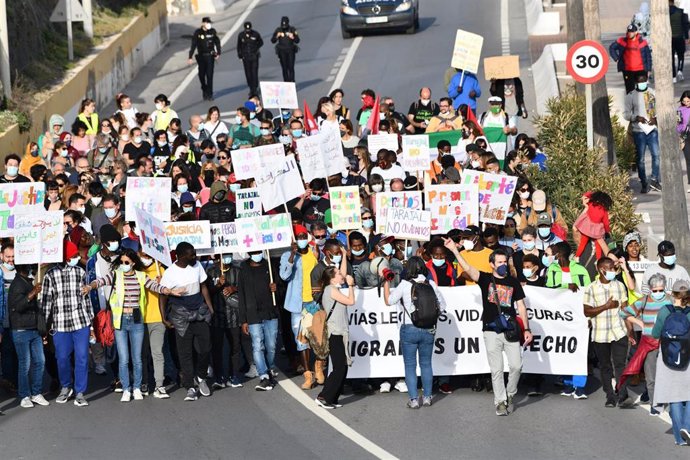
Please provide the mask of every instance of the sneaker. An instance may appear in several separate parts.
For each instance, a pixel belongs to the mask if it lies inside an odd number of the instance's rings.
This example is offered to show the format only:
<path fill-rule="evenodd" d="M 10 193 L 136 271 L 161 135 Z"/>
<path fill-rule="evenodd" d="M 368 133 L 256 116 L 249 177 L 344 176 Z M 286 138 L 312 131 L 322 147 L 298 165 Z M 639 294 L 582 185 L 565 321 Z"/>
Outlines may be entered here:
<path fill-rule="evenodd" d="M 139 400 L 139 401 L 144 399 L 144 396 L 141 390 L 142 389 L 134 389 L 132 395 L 134 400 Z"/>
<path fill-rule="evenodd" d="M 490 377 L 484 379 L 484 385 L 486 392 L 491 393 L 493 393 L 493 385 L 492 381 Z"/>
<path fill-rule="evenodd" d="M 148 386 L 147 384 L 142 384 L 140 389 L 142 394 L 142 395 L 147 396 L 149 395 L 149 391 Z"/>
<path fill-rule="evenodd" d="M 471 386 L 471 390 L 474 392 L 480 392 L 484 390 L 483 379 L 479 378 L 475 378 Z"/>
<path fill-rule="evenodd" d="M 337 403 L 333 403 L 333 405 L 335 408 L 339 408 L 343 407 L 343 405 L 339 403 L 335 402 Z"/>
<path fill-rule="evenodd" d="M 682 437 L 686 443 L 690 443 L 690 430 L 689 430 L 685 428 L 681 428 L 680 431 L 680 433 Z"/>
<path fill-rule="evenodd" d="M 39 394 L 31 397 L 31 402 L 37 404 L 41 406 L 49 406 L 49 402 L 45 399 L 43 395 Z"/>
<path fill-rule="evenodd" d="M 32 402 L 30 397 L 25 397 L 21 399 L 20 406 L 23 408 L 33 408 L 34 406 L 34 404 Z"/>
<path fill-rule="evenodd" d="M 78 393 L 75 398 L 74 403 L 74 405 L 80 407 L 84 407 L 89 405 L 83 394 L 84 393 Z"/>
<path fill-rule="evenodd" d="M 420 407 L 418 398 L 413 398 L 415 399 L 409 399 L 407 403 L 407 407 L 411 409 L 419 409 Z"/>
<path fill-rule="evenodd" d="M 408 390 L 408 388 L 404 380 L 398 380 L 394 387 L 396 390 L 402 393 L 406 393 Z"/>
<path fill-rule="evenodd" d="M 543 394 L 543 393 L 539 387 L 536 387 L 531 390 L 528 391 L 527 395 L 530 397 L 535 397 L 542 396 Z"/>
<path fill-rule="evenodd" d="M 70 388 L 64 387 L 60 392 L 60 393 L 56 399 L 56 403 L 61 404 L 62 404 L 66 403 L 73 394 L 73 390 Z"/>
<path fill-rule="evenodd" d="M 500 402 L 496 407 L 496 415 L 499 416 L 507 416 L 508 412 L 507 407 L 505 402 Z"/>
<path fill-rule="evenodd" d="M 130 402 L 132 396 L 130 391 L 123 391 L 120 401 L 121 402 Z"/>
<path fill-rule="evenodd" d="M 185 396 L 184 401 L 195 401 L 198 399 L 198 395 L 196 389 L 194 388 L 189 388 L 187 391 L 186 398 Z"/>
<path fill-rule="evenodd" d="M 650 415 L 653 416 L 659 416 L 661 414 L 659 410 L 652 406 L 650 409 Z"/>
<path fill-rule="evenodd" d="M 196 378 L 200 394 L 205 397 L 209 397 L 211 394 L 211 392 L 207 384 L 206 380 L 198 377 Z"/>
<path fill-rule="evenodd" d="M 647 194 L 649 191 L 649 186 L 647 184 L 643 184 L 641 187 L 640 193 L 643 194 Z"/>
<path fill-rule="evenodd" d="M 446 394 L 446 395 L 454 393 L 452 388 L 448 383 L 444 383 L 439 386 L 439 390 L 442 394 Z"/>
<path fill-rule="evenodd" d="M 623 409 L 628 408 L 634 407 L 634 403 L 633 399 L 628 396 L 623 397 L 619 398 L 618 403 L 618 407 Z"/>
<path fill-rule="evenodd" d="M 272 368 L 269 372 L 269 376 L 275 379 L 276 378 L 279 376 L 279 373 L 273 369 Z"/>
<path fill-rule="evenodd" d="M 111 388 L 112 388 L 114 392 L 118 393 L 122 393 L 123 391 L 122 385 L 120 380 L 118 379 L 111 384 Z"/>
<path fill-rule="evenodd" d="M 157 399 L 167 399 L 170 397 L 165 388 L 166 387 L 159 387 L 154 390 L 153 397 Z"/>
<path fill-rule="evenodd" d="M 574 399 L 588 399 L 588 397 L 585 393 L 584 388 L 577 388 L 574 393 L 573 395 Z"/>
<path fill-rule="evenodd" d="M 245 373 L 245 377 L 249 379 L 255 378 L 259 376 L 258 373 L 257 369 L 255 365 L 251 365 L 247 373 Z"/>
<path fill-rule="evenodd" d="M 676 441 L 675 445 L 680 446 L 688 446 L 688 443 L 684 441 L 679 443 L 677 442 Z"/>
<path fill-rule="evenodd" d="M 326 402 L 325 399 L 321 398 L 322 397 L 319 397 L 315 398 L 315 402 L 316 402 L 318 406 L 322 407 L 322 408 L 330 410 L 335 408 L 335 406 Z"/>
<path fill-rule="evenodd" d="M 673 84 L 676 84 L 677 83 L 677 79 L 678 78 L 674 77 L 672 79 Z"/>
<path fill-rule="evenodd" d="M 606 408 L 615 408 L 616 406 L 616 400 L 613 398 L 607 398 L 605 405 Z"/>
<path fill-rule="evenodd" d="M 226 385 L 225 381 L 221 380 L 222 381 L 216 381 L 212 384 L 212 388 L 215 389 L 222 389 L 226 387 Z"/>
<path fill-rule="evenodd" d="M 423 399 L 422 406 L 425 407 L 430 407 L 432 404 L 432 396 L 424 396 Z"/>
<path fill-rule="evenodd" d="M 379 388 L 380 393 L 389 393 L 391 390 L 391 386 L 390 382 L 386 381 L 384 381 L 380 386 L 380 390 Z"/>
<path fill-rule="evenodd" d="M 226 386 L 229 386 L 233 388 L 239 388 L 243 387 L 243 385 L 239 377 L 235 376 L 233 376 L 230 380 L 230 381 L 226 383 Z"/>
<path fill-rule="evenodd" d="M 652 190 L 660 192 L 662 191 L 662 186 L 660 182 L 654 179 L 651 179 L 649 182 L 649 186 Z"/>
<path fill-rule="evenodd" d="M 269 391 L 273 389 L 273 386 L 268 378 L 264 378 L 255 386 L 255 390 L 260 391 Z"/>
<path fill-rule="evenodd" d="M 105 366 L 102 364 L 96 364 L 94 368 L 94 370 L 95 374 L 100 375 L 106 375 L 107 372 Z"/>
<path fill-rule="evenodd" d="M 560 395 L 563 396 L 570 397 L 574 395 L 575 391 L 575 389 L 571 386 L 567 386 L 561 391 Z"/>
<path fill-rule="evenodd" d="M 645 391 L 640 397 L 640 402 L 643 403 L 649 403 L 650 399 L 649 396 L 648 391 Z"/>
<path fill-rule="evenodd" d="M 680 81 L 684 81 L 684 76 L 682 71 L 678 71 L 677 76 L 677 80 Z"/>

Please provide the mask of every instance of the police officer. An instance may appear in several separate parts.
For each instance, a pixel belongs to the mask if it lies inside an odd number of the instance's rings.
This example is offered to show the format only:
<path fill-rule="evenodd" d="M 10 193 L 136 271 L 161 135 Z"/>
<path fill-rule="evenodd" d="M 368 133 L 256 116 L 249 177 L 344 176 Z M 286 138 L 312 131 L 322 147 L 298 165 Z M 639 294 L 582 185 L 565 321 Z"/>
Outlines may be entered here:
<path fill-rule="evenodd" d="M 212 20 L 208 17 L 202 18 L 202 26 L 194 32 L 190 49 L 188 62 L 191 66 L 193 62 L 192 58 L 196 50 L 197 52 L 196 58 L 198 65 L 198 74 L 203 94 L 204 100 L 213 100 L 213 80 L 214 64 L 221 54 L 221 47 L 220 40 L 215 29 L 211 28 Z"/>
<path fill-rule="evenodd" d="M 281 19 L 281 25 L 275 31 L 271 39 L 272 43 L 276 44 L 275 48 L 281 64 L 284 82 L 295 82 L 295 77 L 294 67 L 295 61 L 295 55 L 299 49 L 297 45 L 300 40 L 295 28 L 290 26 L 288 17 L 284 15 Z"/>
<path fill-rule="evenodd" d="M 239 33 L 237 46 L 238 58 L 243 61 L 244 69 L 248 87 L 249 87 L 249 97 L 259 94 L 259 82 L 258 71 L 260 54 L 259 50 L 263 45 L 263 41 L 261 35 L 256 31 L 252 29 L 252 23 L 248 21 L 244 23 L 244 31 Z"/>

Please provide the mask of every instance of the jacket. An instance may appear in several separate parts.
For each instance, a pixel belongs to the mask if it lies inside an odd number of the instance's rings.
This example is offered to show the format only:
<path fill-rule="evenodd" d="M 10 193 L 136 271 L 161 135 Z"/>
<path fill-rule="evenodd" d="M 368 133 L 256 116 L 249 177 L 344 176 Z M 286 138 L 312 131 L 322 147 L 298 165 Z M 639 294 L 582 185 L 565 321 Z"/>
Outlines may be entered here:
<path fill-rule="evenodd" d="M 461 105 L 466 104 L 476 113 L 477 101 L 481 95 L 481 87 L 475 74 L 469 72 L 465 72 L 462 78 L 462 72 L 457 72 L 452 78 L 448 87 L 448 96 L 453 99 L 453 106 L 457 111 Z M 476 93 L 475 98 L 470 98 L 469 94 L 473 89 Z M 458 92 L 461 78 L 462 80 L 462 92 Z"/>
<path fill-rule="evenodd" d="M 523 115 L 524 101 L 524 92 L 523 85 L 520 78 L 517 77 L 513 78 L 515 92 L 515 101 L 518 107 L 518 111 L 516 115 L 520 117 Z M 501 106 L 504 111 L 505 109 L 505 79 L 498 79 L 493 81 L 490 87 L 490 95 L 501 97 L 502 101 Z"/>
<path fill-rule="evenodd" d="M 624 58 L 624 54 L 628 46 L 626 37 L 621 37 L 612 43 L 609 48 L 609 52 L 612 59 L 617 62 L 617 70 L 620 72 L 627 70 Z M 644 70 L 648 72 L 652 70 L 652 56 L 647 41 L 638 35 L 636 38 L 638 41 L 637 45 L 640 53 L 644 68 Z"/>
<path fill-rule="evenodd" d="M 124 274 L 121 272 L 114 272 L 115 282 L 110 296 L 109 303 L 112 313 L 113 328 L 120 329 L 122 315 L 123 313 L 123 306 L 125 298 L 125 291 Z M 147 277 L 145 273 L 140 271 L 135 271 L 135 274 L 140 287 L 139 301 L 139 305 L 142 321 L 145 315 L 147 303 L 147 298 L 145 286 L 147 281 Z"/>
<path fill-rule="evenodd" d="M 292 52 L 296 53 L 300 48 L 296 45 L 300 42 L 300 38 L 297 33 L 295 27 L 289 26 L 284 29 L 281 27 L 276 28 L 271 39 L 271 43 L 275 44 L 276 52 Z M 286 34 L 291 32 L 295 37 L 292 39 L 288 38 L 287 35 L 280 37 L 277 35 L 282 32 Z"/>
<path fill-rule="evenodd" d="M 648 93 L 652 108 L 656 107 L 655 93 L 653 89 L 649 88 L 645 91 L 641 91 L 635 90 L 625 95 L 623 117 L 626 120 L 631 122 L 631 127 L 633 132 L 644 132 L 640 125 L 636 120 L 638 116 L 642 117 L 648 120 L 656 115 L 653 110 L 651 114 L 647 109 L 647 106 L 645 102 L 645 93 Z"/>
<path fill-rule="evenodd" d="M 217 281 L 221 274 L 220 265 L 214 264 L 207 269 L 207 278 L 206 283 L 213 303 L 214 313 L 212 321 L 212 326 L 220 328 L 236 328 L 240 327 L 239 318 L 239 294 L 236 292 L 228 296 L 223 294 L 223 289 L 227 287 L 233 287 L 237 288 L 239 279 L 239 268 L 232 263 L 224 273 L 225 277 L 225 284 L 221 286 L 217 286 Z"/>
<path fill-rule="evenodd" d="M 263 41 L 260 34 L 254 30 L 250 30 L 248 31 L 242 31 L 238 36 L 237 49 L 238 57 L 239 59 L 256 60 L 260 58 L 260 49 L 263 45 Z"/>
<path fill-rule="evenodd" d="M 270 282 L 268 264 L 269 263 L 265 258 L 261 263 L 259 267 L 254 267 L 250 266 L 250 259 L 241 262 L 238 287 L 239 295 L 239 319 L 240 323 L 257 324 L 267 320 L 276 319 L 278 316 L 277 308 L 271 303 L 271 295 L 268 288 Z M 258 293 L 264 296 L 268 293 L 267 297 L 260 299 Z M 257 286 L 257 281 L 262 284 Z"/>
<path fill-rule="evenodd" d="M 225 200 L 218 203 L 211 201 L 208 202 L 201 207 L 199 216 L 199 220 L 208 220 L 212 224 L 230 222 L 234 222 L 236 214 L 236 207 L 234 203 L 227 200 Z"/>
<path fill-rule="evenodd" d="M 296 253 L 292 265 L 289 260 L 292 251 L 286 251 L 281 256 L 279 270 L 281 279 L 287 283 L 287 290 L 284 305 L 284 309 L 292 313 L 299 313 L 302 311 L 303 297 L 302 293 L 303 285 L 303 277 L 302 258 L 301 254 Z"/>
<path fill-rule="evenodd" d="M 10 324 L 12 329 L 17 330 L 31 330 L 37 328 L 37 319 L 39 312 L 37 297 L 30 301 L 26 298 L 34 286 L 29 281 L 17 273 L 9 288 L 8 301 L 10 308 Z"/>
<path fill-rule="evenodd" d="M 570 261 L 569 267 L 572 280 L 573 283 L 580 287 L 587 287 L 591 282 L 589 274 L 585 267 L 574 261 Z M 562 281 L 563 270 L 558 263 L 552 263 L 548 268 L 546 274 L 546 287 L 551 288 L 567 288 L 569 284 L 564 284 Z"/>
<path fill-rule="evenodd" d="M 690 123 L 690 107 L 686 107 L 681 105 L 677 111 L 679 120 L 680 120 L 676 127 L 677 134 L 683 134 Z"/>

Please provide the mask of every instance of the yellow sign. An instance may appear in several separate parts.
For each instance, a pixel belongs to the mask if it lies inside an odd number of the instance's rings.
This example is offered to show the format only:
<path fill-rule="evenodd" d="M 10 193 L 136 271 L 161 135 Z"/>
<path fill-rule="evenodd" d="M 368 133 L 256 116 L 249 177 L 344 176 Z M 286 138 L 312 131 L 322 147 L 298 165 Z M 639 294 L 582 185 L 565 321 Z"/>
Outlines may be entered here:
<path fill-rule="evenodd" d="M 473 73 L 477 73 L 479 68 L 479 64 L 483 42 L 483 37 L 479 35 L 458 29 L 456 36 L 452 59 L 451 63 L 451 67 Z"/>

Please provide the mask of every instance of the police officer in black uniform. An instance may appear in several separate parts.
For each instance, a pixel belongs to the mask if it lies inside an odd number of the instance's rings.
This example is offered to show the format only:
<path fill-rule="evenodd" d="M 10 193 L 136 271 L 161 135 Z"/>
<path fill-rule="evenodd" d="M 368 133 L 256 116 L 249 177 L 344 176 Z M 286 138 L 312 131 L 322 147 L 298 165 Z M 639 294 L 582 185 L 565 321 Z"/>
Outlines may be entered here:
<path fill-rule="evenodd" d="M 300 40 L 295 28 L 290 26 L 288 17 L 284 15 L 281 19 L 281 25 L 275 31 L 271 39 L 272 43 L 276 44 L 275 48 L 279 58 L 282 70 L 284 82 L 295 82 L 295 76 L 294 68 L 295 60 L 295 56 L 299 48 L 297 45 Z"/>
<path fill-rule="evenodd" d="M 262 36 L 256 31 L 252 29 L 252 23 L 248 21 L 244 23 L 244 30 L 239 34 L 237 46 L 238 58 L 243 61 L 244 69 L 248 87 L 249 87 L 249 97 L 259 94 L 259 80 L 258 73 L 260 53 L 259 51 L 263 44 Z"/>
<path fill-rule="evenodd" d="M 213 76 L 215 60 L 218 59 L 221 53 L 221 47 L 220 40 L 215 29 L 211 28 L 212 20 L 208 17 L 202 18 L 202 26 L 194 32 L 189 53 L 189 65 L 193 63 L 194 52 L 197 51 L 196 59 L 198 64 L 198 74 L 203 94 L 204 100 L 213 100 Z"/>

